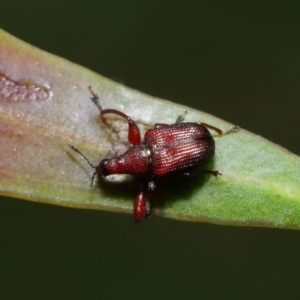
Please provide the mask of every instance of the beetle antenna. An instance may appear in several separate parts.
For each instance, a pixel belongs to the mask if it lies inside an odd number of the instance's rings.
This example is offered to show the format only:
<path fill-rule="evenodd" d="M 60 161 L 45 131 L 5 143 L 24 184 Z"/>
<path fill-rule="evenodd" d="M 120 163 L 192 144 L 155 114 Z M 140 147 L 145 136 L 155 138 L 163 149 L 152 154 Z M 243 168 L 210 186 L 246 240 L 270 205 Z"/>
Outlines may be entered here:
<path fill-rule="evenodd" d="M 75 147 L 71 145 L 68 145 L 72 150 L 80 154 L 87 162 L 92 168 L 96 169 L 96 166 L 92 164 L 86 156 Z"/>
<path fill-rule="evenodd" d="M 97 174 L 96 170 L 92 175 L 91 184 L 90 183 L 90 188 L 92 188 L 95 177 Z"/>
<path fill-rule="evenodd" d="M 75 147 L 71 145 L 68 145 L 71 149 L 81 155 L 87 162 L 90 166 L 96 170 L 92 175 L 92 176 L 90 187 L 92 188 L 94 180 L 97 174 L 97 167 L 91 163 L 87 157 Z"/>

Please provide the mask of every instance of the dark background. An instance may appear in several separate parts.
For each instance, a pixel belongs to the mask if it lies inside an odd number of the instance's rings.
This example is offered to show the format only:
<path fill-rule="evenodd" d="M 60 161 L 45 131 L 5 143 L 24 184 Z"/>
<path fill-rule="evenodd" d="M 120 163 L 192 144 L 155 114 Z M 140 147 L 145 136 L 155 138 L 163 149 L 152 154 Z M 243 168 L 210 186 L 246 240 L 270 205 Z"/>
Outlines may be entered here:
<path fill-rule="evenodd" d="M 160 1 L 65 1 L 42 2 L 35 0 L 1 0 L 0 27 L 23 40 L 49 52 L 54 53 L 143 92 L 202 110 L 234 123 L 245 125 L 247 129 L 265 137 L 299 155 L 300 151 L 299 122 L 300 100 L 300 5 L 298 1 Z M 295 299 L 300 298 L 300 231 L 253 228 L 236 228 L 197 223 L 187 223 L 154 217 L 138 226 L 133 223 L 132 216 L 94 211 L 76 210 L 9 199 L 0 199 L 0 299 Z"/>

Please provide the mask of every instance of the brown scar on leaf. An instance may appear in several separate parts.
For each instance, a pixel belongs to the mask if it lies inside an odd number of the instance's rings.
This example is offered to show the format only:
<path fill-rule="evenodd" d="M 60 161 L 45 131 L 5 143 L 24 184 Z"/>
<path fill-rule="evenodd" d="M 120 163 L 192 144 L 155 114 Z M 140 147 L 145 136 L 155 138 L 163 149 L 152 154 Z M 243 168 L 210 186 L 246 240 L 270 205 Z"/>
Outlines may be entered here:
<path fill-rule="evenodd" d="M 44 100 L 48 98 L 50 93 L 48 88 L 44 86 L 41 86 L 30 83 L 26 83 L 18 82 L 13 80 L 7 76 L 0 72 L 0 100 L 5 101 L 21 102 L 26 101 L 40 101 Z"/>

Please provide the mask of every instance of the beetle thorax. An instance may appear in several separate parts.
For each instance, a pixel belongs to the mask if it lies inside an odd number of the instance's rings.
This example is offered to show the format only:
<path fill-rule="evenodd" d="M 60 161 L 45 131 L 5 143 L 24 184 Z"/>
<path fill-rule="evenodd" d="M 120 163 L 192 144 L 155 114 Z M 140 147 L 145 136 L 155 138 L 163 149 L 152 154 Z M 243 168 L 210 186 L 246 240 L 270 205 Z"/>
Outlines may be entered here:
<path fill-rule="evenodd" d="M 109 174 L 124 174 L 139 175 L 143 175 L 147 173 L 151 164 L 151 153 L 144 143 L 143 143 L 133 146 L 129 149 L 123 154 L 117 157 L 112 158 L 107 160 L 106 165 L 105 163 L 105 168 Z"/>

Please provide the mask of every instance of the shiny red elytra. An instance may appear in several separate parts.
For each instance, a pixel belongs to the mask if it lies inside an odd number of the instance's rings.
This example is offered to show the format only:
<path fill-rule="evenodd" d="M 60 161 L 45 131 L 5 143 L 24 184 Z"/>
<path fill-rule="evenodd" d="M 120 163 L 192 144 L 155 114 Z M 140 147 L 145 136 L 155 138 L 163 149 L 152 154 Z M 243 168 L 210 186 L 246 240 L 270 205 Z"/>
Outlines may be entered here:
<path fill-rule="evenodd" d="M 183 177 L 188 177 L 192 175 L 191 168 L 197 166 L 202 165 L 211 160 L 215 152 L 215 142 L 208 129 L 215 131 L 220 135 L 232 132 L 238 131 L 238 127 L 234 127 L 225 132 L 215 127 L 205 123 L 182 123 L 183 117 L 178 117 L 176 123 L 172 124 L 157 123 L 145 132 L 144 140 L 142 142 L 140 131 L 136 123 L 127 115 L 120 111 L 113 109 L 102 109 L 100 104 L 98 95 L 89 87 L 92 101 L 96 104 L 100 111 L 101 118 L 106 114 L 115 114 L 127 120 L 128 124 L 128 140 L 132 145 L 126 152 L 119 156 L 108 158 L 101 160 L 98 166 L 94 166 L 78 149 L 71 145 L 68 146 L 83 157 L 95 171 L 92 176 L 91 187 L 96 175 L 103 177 L 114 174 L 128 174 L 139 177 L 142 183 L 142 186 L 134 201 L 134 216 L 136 223 L 140 222 L 143 218 L 151 215 L 151 202 L 150 195 L 156 186 L 155 182 L 156 178 L 168 175 L 177 172 L 182 173 Z M 222 174 L 217 171 L 201 171 L 211 173 L 216 176 Z"/>

